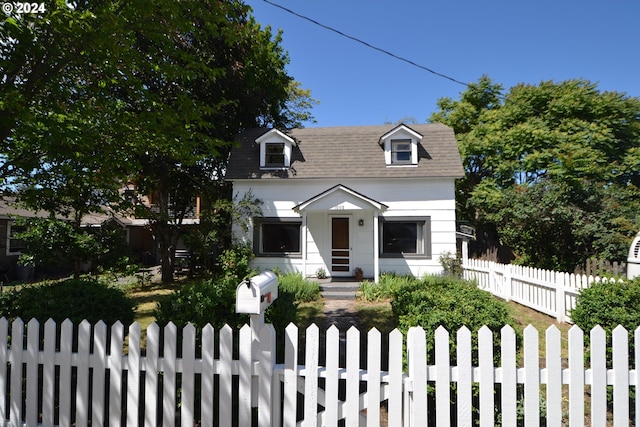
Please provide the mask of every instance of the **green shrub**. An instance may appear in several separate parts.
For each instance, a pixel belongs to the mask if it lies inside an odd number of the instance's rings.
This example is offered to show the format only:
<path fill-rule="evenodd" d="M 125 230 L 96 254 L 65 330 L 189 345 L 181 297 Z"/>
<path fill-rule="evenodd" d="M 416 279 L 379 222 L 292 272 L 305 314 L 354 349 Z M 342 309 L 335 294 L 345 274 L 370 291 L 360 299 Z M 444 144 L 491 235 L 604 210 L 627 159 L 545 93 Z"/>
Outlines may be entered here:
<path fill-rule="evenodd" d="M 607 360 L 612 360 L 612 331 L 619 325 L 623 326 L 629 333 L 629 351 L 630 361 L 634 360 L 635 347 L 634 340 L 634 330 L 640 326 L 640 278 L 636 278 L 630 281 L 605 281 L 592 283 L 590 287 L 582 289 L 576 299 L 576 304 L 574 309 L 570 311 L 572 321 L 583 330 L 585 341 L 588 347 L 590 339 L 590 332 L 597 324 L 605 330 L 607 341 Z M 610 406 L 612 402 L 612 386 L 607 386 L 607 402 Z M 590 354 L 590 349 L 585 354 L 585 362 L 589 364 Z M 635 390 L 631 390 L 630 395 L 635 400 Z"/>
<path fill-rule="evenodd" d="M 27 322 L 33 318 L 38 319 L 41 323 L 45 322 L 50 318 L 59 323 L 68 318 L 76 325 L 85 319 L 93 325 L 102 319 L 109 326 L 119 320 L 126 326 L 130 325 L 134 319 L 134 302 L 126 296 L 123 290 L 109 285 L 96 279 L 80 278 L 82 279 L 72 279 L 36 286 L 29 286 L 7 292 L 0 297 L 0 315 L 12 320 L 18 317 Z"/>
<path fill-rule="evenodd" d="M 376 301 L 387 300 L 393 298 L 395 292 L 401 288 L 416 282 L 416 280 L 413 276 L 407 275 L 398 275 L 394 273 L 385 273 L 380 275 L 378 283 L 367 281 L 361 282 L 359 289 L 361 297 L 367 301 Z"/>
<path fill-rule="evenodd" d="M 298 273 L 289 273 L 284 275 L 279 275 L 278 279 L 279 283 L 279 294 L 286 293 L 290 293 L 294 295 L 294 300 L 297 302 L 307 302 L 314 301 L 320 298 L 320 288 L 318 283 L 307 279 Z"/>
<path fill-rule="evenodd" d="M 216 330 L 227 324 L 233 328 L 238 328 L 249 322 L 249 316 L 244 314 L 236 314 L 235 309 L 236 288 L 239 282 L 233 277 L 222 278 L 224 279 L 199 281 L 184 285 L 180 289 L 161 299 L 154 313 L 158 324 L 163 326 L 172 321 L 179 329 L 190 323 L 199 329 L 210 323 Z M 295 293 L 281 287 L 278 292 L 278 297 L 274 302 L 265 312 L 265 322 L 273 324 L 276 330 L 283 329 L 290 323 L 296 320 L 297 303 Z"/>
<path fill-rule="evenodd" d="M 634 331 L 640 324 L 640 277 L 630 281 L 603 282 L 593 283 L 590 287 L 582 289 L 577 297 L 575 308 L 570 312 L 572 320 L 578 326 L 587 334 L 594 327 L 599 324 L 605 331 L 610 339 L 612 330 L 618 325 L 622 325 L 629 331 Z"/>
<path fill-rule="evenodd" d="M 515 324 L 514 320 L 509 314 L 506 304 L 489 293 L 479 289 L 472 283 L 451 277 L 441 277 L 429 276 L 424 279 L 405 284 L 395 291 L 392 303 L 392 310 L 397 319 L 400 330 L 406 333 L 412 326 L 420 326 L 425 330 L 427 338 L 427 350 L 432 363 L 433 359 L 435 330 L 441 325 L 450 332 L 450 338 L 451 354 L 455 360 L 456 333 L 462 326 L 466 326 L 472 333 L 473 360 L 477 363 L 477 331 L 485 325 L 497 335 L 503 326 Z M 499 340 L 494 338 L 494 358 L 499 362 Z"/>
<path fill-rule="evenodd" d="M 176 291 L 164 297 L 160 300 L 154 313 L 157 323 L 162 326 L 172 322 L 180 329 L 190 323 L 199 329 L 210 323 L 216 330 L 226 324 L 234 328 L 248 322 L 248 316 L 235 314 L 235 292 L 238 282 L 233 278 L 215 280 L 203 280 L 183 285 Z"/>

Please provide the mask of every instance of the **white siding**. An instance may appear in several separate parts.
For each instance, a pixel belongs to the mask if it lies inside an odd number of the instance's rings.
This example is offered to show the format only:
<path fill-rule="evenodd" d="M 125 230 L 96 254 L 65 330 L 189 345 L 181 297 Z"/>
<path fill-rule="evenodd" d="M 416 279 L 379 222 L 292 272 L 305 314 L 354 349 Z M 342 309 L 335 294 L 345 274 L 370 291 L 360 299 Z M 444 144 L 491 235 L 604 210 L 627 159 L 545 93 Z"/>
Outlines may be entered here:
<path fill-rule="evenodd" d="M 431 259 L 380 258 L 380 272 L 410 273 L 419 276 L 429 273 L 439 273 L 442 269 L 439 262 L 440 255 L 447 252 L 455 253 L 455 218 L 454 179 L 435 179 L 409 179 L 309 180 L 243 180 L 234 182 L 234 195 L 240 198 L 250 189 L 256 198 L 262 201 L 262 214 L 266 217 L 302 217 L 292 209 L 302 203 L 336 185 L 341 184 L 369 198 L 386 205 L 387 209 L 382 212 L 382 217 L 431 217 Z M 301 270 L 306 263 L 305 275 L 313 275 L 320 267 L 329 273 L 330 245 L 330 215 L 338 214 L 351 217 L 352 268 L 359 265 L 364 271 L 365 277 L 374 277 L 374 253 L 373 210 L 350 209 L 320 212 L 310 211 L 307 215 L 307 263 L 300 258 L 257 257 L 254 261 L 254 266 L 261 269 L 278 268 L 284 271 Z M 243 239 L 252 240 L 254 234 L 250 229 Z M 236 235 L 241 235 L 240 230 L 236 227 Z M 362 218 L 363 226 L 357 225 Z"/>

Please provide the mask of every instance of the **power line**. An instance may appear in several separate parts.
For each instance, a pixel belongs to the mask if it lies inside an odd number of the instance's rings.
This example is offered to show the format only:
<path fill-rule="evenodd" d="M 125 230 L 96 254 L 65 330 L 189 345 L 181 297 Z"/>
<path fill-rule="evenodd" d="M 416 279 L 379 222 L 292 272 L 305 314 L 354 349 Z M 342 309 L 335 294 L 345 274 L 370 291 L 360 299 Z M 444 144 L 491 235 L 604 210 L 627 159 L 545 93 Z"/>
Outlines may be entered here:
<path fill-rule="evenodd" d="M 310 22 L 325 29 L 363 45 L 369 48 L 385 54 L 389 56 L 435 75 L 446 79 L 469 88 L 469 84 L 456 79 L 452 77 L 434 70 L 425 66 L 419 64 L 411 60 L 395 54 L 391 52 L 371 44 L 356 37 L 347 34 L 330 26 L 323 24 L 313 19 L 273 2 L 269 0 L 263 0 L 264 2 L 280 9 L 295 16 Z"/>

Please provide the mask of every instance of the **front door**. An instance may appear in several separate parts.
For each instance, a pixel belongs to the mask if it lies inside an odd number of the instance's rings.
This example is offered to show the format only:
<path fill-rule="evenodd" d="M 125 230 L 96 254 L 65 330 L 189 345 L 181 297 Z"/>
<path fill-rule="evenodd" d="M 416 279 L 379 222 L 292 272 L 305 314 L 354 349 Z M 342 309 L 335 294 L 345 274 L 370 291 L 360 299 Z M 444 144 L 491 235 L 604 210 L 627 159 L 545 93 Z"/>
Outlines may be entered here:
<path fill-rule="evenodd" d="M 346 276 L 350 275 L 350 250 L 351 252 L 349 233 L 349 217 L 332 217 L 331 220 L 331 276 Z"/>

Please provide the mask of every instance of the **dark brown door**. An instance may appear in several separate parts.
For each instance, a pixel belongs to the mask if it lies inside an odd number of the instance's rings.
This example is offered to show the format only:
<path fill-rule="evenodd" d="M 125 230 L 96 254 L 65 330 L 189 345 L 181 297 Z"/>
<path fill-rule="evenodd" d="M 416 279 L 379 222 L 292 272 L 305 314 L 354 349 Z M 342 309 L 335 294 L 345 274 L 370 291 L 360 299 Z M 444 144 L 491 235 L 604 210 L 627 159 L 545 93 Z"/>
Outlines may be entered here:
<path fill-rule="evenodd" d="M 331 271 L 342 275 L 349 274 L 350 270 L 350 253 L 349 230 L 349 217 L 331 217 L 331 224 L 332 225 L 331 232 L 332 247 L 331 264 Z"/>

